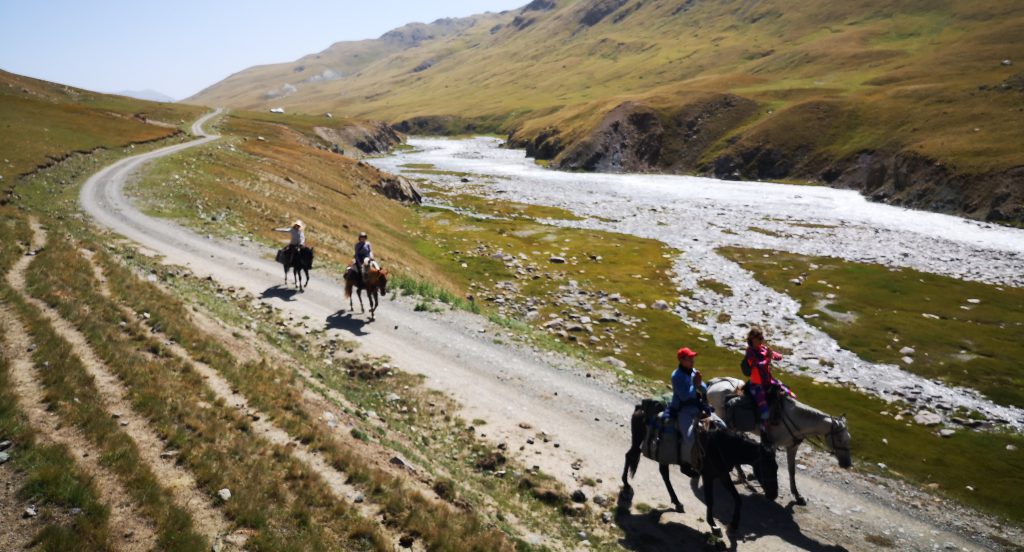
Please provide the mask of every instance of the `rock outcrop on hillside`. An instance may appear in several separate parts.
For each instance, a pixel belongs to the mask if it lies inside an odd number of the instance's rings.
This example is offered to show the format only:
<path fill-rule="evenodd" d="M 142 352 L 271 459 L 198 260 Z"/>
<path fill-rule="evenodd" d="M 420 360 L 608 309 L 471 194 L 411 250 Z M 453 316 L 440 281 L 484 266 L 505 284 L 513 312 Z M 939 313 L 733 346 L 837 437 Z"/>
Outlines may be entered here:
<path fill-rule="evenodd" d="M 389 152 L 395 145 L 402 143 L 403 139 L 399 132 L 386 123 L 375 121 L 348 125 L 343 127 L 315 127 L 314 131 L 321 139 L 350 151 L 354 149 L 364 154 L 377 154 Z"/>
<path fill-rule="evenodd" d="M 404 203 L 410 203 L 419 204 L 423 201 L 421 195 L 409 180 L 401 176 L 388 175 L 383 177 L 374 187 L 376 191 L 389 198 Z"/>

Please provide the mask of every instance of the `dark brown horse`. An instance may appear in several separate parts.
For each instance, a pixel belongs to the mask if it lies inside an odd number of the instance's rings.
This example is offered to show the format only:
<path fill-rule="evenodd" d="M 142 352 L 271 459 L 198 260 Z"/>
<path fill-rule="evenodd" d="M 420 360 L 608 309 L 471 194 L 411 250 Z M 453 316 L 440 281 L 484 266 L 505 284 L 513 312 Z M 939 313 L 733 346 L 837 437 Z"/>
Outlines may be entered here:
<path fill-rule="evenodd" d="M 366 278 L 361 278 L 357 269 L 353 268 L 344 273 L 345 287 L 345 297 L 350 299 L 350 310 L 354 310 L 352 299 L 352 289 L 356 288 L 362 312 L 365 312 L 362 296 L 362 292 L 365 288 L 370 304 L 370 320 L 374 320 L 375 311 L 379 303 L 379 296 L 387 294 L 387 270 L 371 267 L 366 268 Z"/>
<path fill-rule="evenodd" d="M 713 517 L 714 499 L 714 481 L 720 481 L 733 498 L 733 512 L 728 527 L 730 534 L 734 534 L 739 528 L 741 505 L 741 497 L 730 477 L 730 471 L 742 464 L 753 466 L 755 477 L 761 485 L 765 495 L 770 500 L 775 500 L 778 495 L 777 464 L 773 450 L 723 430 L 711 430 L 703 443 L 704 453 L 700 473 L 704 490 L 706 508 L 706 519 L 715 535 L 721 535 Z M 643 449 L 644 441 L 649 437 L 648 432 L 652 427 L 652 417 L 657 417 L 664 408 L 663 402 L 646 400 L 637 406 L 631 419 L 632 444 L 627 454 L 622 477 L 623 486 L 630 488 L 629 477 L 635 474 Z M 678 512 L 683 512 L 683 506 L 678 499 L 669 479 L 669 464 L 659 462 L 660 472 L 673 504 Z"/>
<path fill-rule="evenodd" d="M 276 258 L 278 262 L 282 263 L 284 267 L 285 284 L 288 284 L 288 272 L 292 269 L 294 276 L 294 281 L 300 292 L 308 285 L 310 277 L 309 272 L 312 267 L 314 256 L 313 248 L 309 247 L 288 246 L 279 251 Z M 305 282 L 303 283 L 300 271 L 305 272 Z"/>

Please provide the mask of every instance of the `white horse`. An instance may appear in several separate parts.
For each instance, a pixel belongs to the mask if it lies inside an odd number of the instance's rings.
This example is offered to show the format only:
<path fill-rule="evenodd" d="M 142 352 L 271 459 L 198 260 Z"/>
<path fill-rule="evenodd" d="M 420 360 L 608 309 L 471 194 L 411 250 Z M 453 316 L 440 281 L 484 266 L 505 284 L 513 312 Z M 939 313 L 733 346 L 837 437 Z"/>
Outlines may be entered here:
<path fill-rule="evenodd" d="M 847 427 L 845 416 L 833 417 L 787 396 L 779 399 L 784 401 L 778 420 L 768 426 L 768 436 L 773 445 L 786 450 L 791 491 L 797 504 L 806 506 L 806 501 L 798 492 L 795 481 L 796 454 L 798 446 L 808 437 L 820 436 L 843 468 L 849 468 L 852 464 L 850 449 L 851 437 Z M 749 410 L 728 408 L 727 404 L 732 396 L 742 395 L 744 382 L 736 378 L 722 377 L 708 381 L 708 400 L 715 411 L 732 429 L 748 432 L 759 432 L 759 423 L 753 401 L 748 399 Z"/>

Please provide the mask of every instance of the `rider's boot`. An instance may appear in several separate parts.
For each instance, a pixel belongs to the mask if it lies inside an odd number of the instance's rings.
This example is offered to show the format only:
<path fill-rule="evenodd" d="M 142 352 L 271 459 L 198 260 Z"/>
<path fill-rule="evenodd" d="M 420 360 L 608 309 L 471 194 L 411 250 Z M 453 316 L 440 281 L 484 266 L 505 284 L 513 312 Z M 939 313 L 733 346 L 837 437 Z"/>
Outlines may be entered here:
<path fill-rule="evenodd" d="M 772 445 L 772 441 L 769 435 L 768 428 L 763 426 L 760 433 L 760 438 L 762 446 L 771 447 Z"/>

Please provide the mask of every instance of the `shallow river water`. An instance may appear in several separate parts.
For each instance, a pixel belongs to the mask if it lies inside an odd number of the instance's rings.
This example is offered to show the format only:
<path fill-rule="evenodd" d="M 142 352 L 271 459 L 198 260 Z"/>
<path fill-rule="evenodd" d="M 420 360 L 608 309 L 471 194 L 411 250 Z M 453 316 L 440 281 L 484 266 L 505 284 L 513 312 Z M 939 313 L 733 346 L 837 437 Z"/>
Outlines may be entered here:
<path fill-rule="evenodd" d="M 799 304 L 788 296 L 758 283 L 751 274 L 715 252 L 721 246 L 753 247 L 903 267 L 970 280 L 1015 287 L 1024 286 L 1024 231 L 955 217 L 868 202 L 858 192 L 820 187 L 754 182 L 740 182 L 685 176 L 559 172 L 541 168 L 521 150 L 502 149 L 497 138 L 477 138 L 460 140 L 413 138 L 408 143 L 416 148 L 370 161 L 380 168 L 400 174 L 403 164 L 431 164 L 439 170 L 463 172 L 495 178 L 470 178 L 474 193 L 525 203 L 560 207 L 586 218 L 581 221 L 551 221 L 555 224 L 619 232 L 659 240 L 684 252 L 674 263 L 680 288 L 694 291 L 693 297 L 666 298 L 684 321 L 712 335 L 719 345 L 740 349 L 745 330 L 740 324 L 761 323 L 774 344 L 794 350 L 781 367 L 787 370 L 800 369 L 812 377 L 851 384 L 888 400 L 909 396 L 950 409 L 960 406 L 980 411 L 1024 430 L 1024 409 L 996 405 L 973 390 L 948 386 L 911 374 L 894 365 L 869 363 L 837 345 L 836 341 L 798 316 Z M 725 282 L 734 292 L 726 297 L 696 285 L 705 278 Z M 732 318 L 721 324 L 714 315 L 699 321 L 688 316 L 691 311 L 727 312 Z M 454 177 L 431 177 L 445 187 L 467 186 Z M 766 230 L 775 235 L 751 230 L 750 226 Z"/>

